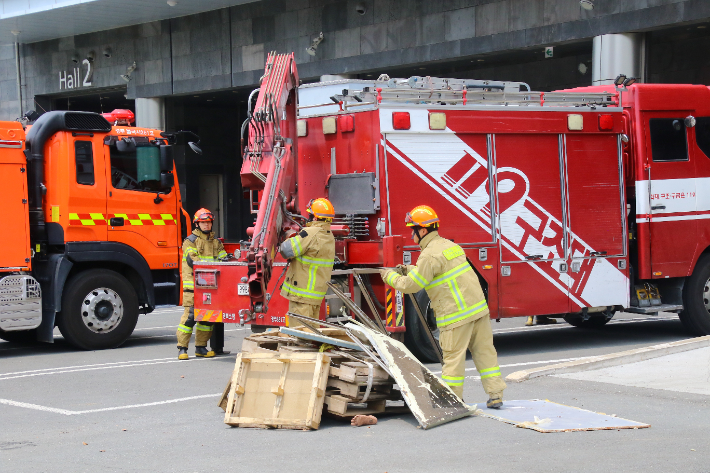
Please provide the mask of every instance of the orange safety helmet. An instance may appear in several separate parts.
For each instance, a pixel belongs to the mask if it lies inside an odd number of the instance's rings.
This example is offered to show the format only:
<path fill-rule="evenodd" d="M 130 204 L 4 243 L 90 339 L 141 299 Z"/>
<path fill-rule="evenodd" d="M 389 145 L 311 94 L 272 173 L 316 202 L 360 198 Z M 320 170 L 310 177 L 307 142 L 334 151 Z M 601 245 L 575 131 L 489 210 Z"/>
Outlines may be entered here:
<path fill-rule="evenodd" d="M 202 208 L 196 212 L 194 216 L 193 223 L 204 222 L 209 221 L 213 222 L 214 220 L 214 216 L 208 209 Z"/>
<path fill-rule="evenodd" d="M 317 219 L 321 219 L 326 221 L 330 221 L 334 218 L 335 214 L 334 208 L 332 204 L 328 199 L 322 198 L 317 198 L 310 201 L 307 208 L 307 212 L 311 214 Z"/>
<path fill-rule="evenodd" d="M 439 219 L 435 211 L 430 207 L 425 205 L 421 205 L 416 207 L 406 214 L 405 221 L 406 226 L 411 227 L 421 227 L 428 228 L 438 224 L 439 223 Z"/>

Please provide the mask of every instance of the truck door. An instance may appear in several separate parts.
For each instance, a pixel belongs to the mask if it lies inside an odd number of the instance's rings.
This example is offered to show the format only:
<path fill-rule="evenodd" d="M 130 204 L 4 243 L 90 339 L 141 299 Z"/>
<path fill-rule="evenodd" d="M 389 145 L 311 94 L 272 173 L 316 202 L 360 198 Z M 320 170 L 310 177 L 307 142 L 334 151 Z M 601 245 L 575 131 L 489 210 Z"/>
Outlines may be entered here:
<path fill-rule="evenodd" d="M 175 186 L 163 190 L 160 185 L 160 148 L 147 142 L 138 142 L 135 148 L 120 153 L 115 145 L 105 146 L 106 173 L 108 183 L 107 208 L 109 222 L 108 231 L 108 240 L 123 243 L 136 249 L 146 260 L 152 269 L 177 268 L 178 225 L 177 200 Z"/>
<path fill-rule="evenodd" d="M 564 136 L 566 167 L 566 175 L 569 231 L 568 236 L 569 260 L 567 276 L 570 293 L 571 312 L 579 311 L 583 307 L 593 307 L 615 305 L 627 306 L 629 293 L 627 273 L 625 226 L 625 204 L 623 196 L 623 181 L 619 137 L 615 134 L 586 134 L 569 134 Z"/>
<path fill-rule="evenodd" d="M 499 276 L 499 313 L 503 316 L 556 314 L 568 312 L 568 275 L 561 272 L 561 265 L 566 264 L 567 251 L 564 224 L 563 188 L 561 176 L 562 156 L 562 143 L 559 135 L 527 134 L 523 135 L 496 135 L 494 140 L 496 172 L 497 217 L 500 240 L 501 270 Z"/>
<path fill-rule="evenodd" d="M 692 111 L 675 111 L 673 112 L 649 112 L 644 114 L 644 122 L 646 138 L 646 152 L 649 157 L 646 180 L 637 182 L 637 206 L 639 219 L 649 219 L 650 229 L 651 267 L 655 277 L 670 277 L 685 276 L 689 274 L 697 243 L 696 197 L 695 160 L 694 146 L 688 144 L 695 144 L 694 128 L 687 128 L 684 119 L 690 115 Z"/>
<path fill-rule="evenodd" d="M 47 186 L 48 222 L 63 223 L 65 228 L 64 241 L 107 241 L 106 204 L 106 183 L 103 156 L 103 147 L 102 136 L 96 136 L 92 133 L 65 133 L 67 140 L 53 140 L 48 172 L 53 176 L 51 186 Z M 61 159 L 62 151 L 58 148 L 67 146 L 66 153 L 67 159 Z M 50 238 L 56 233 L 49 230 Z M 57 245 L 60 241 L 51 241 Z"/>

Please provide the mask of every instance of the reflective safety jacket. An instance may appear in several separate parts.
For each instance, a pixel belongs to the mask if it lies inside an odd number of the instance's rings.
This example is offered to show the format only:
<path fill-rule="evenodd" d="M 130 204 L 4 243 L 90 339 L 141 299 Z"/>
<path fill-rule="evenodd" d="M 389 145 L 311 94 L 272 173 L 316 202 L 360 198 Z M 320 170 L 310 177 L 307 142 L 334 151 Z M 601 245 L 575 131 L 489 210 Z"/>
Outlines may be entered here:
<path fill-rule="evenodd" d="M 330 229 L 330 223 L 321 221 L 308 222 L 306 227 L 295 236 L 284 241 L 279 250 L 282 256 L 289 260 L 289 265 L 281 291 L 281 295 L 292 301 L 315 305 L 320 305 L 326 293 L 327 285 L 331 278 L 335 255 L 335 241 Z"/>
<path fill-rule="evenodd" d="M 202 261 L 213 262 L 227 257 L 227 254 L 221 241 L 215 238 L 213 231 L 208 235 L 203 234 L 199 229 L 195 229 L 184 241 L 183 245 L 182 270 L 183 306 L 188 307 L 194 306 L 194 282 L 193 269 L 188 262 L 188 257 L 193 261 Z"/>
<path fill-rule="evenodd" d="M 489 316 L 489 310 L 477 276 L 470 265 L 462 248 L 451 241 L 439 236 L 438 231 L 426 234 L 419 244 L 422 250 L 415 266 L 407 266 L 405 277 L 392 270 L 388 270 L 383 276 L 384 281 L 395 289 L 405 293 L 416 293 L 422 289 L 426 290 L 436 317 L 437 324 L 440 330 L 448 330 L 485 316 Z"/>

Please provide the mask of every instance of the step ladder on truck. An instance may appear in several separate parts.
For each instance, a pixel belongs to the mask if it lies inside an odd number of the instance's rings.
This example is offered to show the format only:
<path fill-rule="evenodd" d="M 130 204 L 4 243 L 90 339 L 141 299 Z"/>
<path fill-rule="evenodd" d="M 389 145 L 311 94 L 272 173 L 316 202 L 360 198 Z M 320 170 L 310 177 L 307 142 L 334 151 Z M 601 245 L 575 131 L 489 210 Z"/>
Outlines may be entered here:
<path fill-rule="evenodd" d="M 378 275 L 364 269 L 415 263 L 420 249 L 411 242 L 403 217 L 414 205 L 434 206 L 441 220 L 441 234 L 463 247 L 486 292 L 492 319 L 553 314 L 580 328 L 604 326 L 618 310 L 641 313 L 678 312 L 684 325 L 695 334 L 710 334 L 710 157 L 710 92 L 706 86 L 633 84 L 634 80 L 620 75 L 615 84 L 552 92 L 534 92 L 524 83 L 424 77 L 338 80 L 299 86 L 293 55 L 270 54 L 256 102 L 242 130 L 248 134 L 241 174 L 243 186 L 251 192 L 256 222 L 248 232 L 251 239 L 234 248 L 235 261 L 195 265 L 197 319 L 250 324 L 255 330 L 284 325 L 287 302 L 278 294 L 286 264 L 278 254 L 278 245 L 289 233 L 301 227 L 308 200 L 325 195 L 335 206 L 336 264 L 332 282 L 392 333 L 401 335 L 411 350 L 425 362 L 438 359 L 411 301 L 384 285 Z M 335 295 L 328 294 L 320 312 L 323 320 L 335 320 L 350 315 Z M 415 295 L 434 337 L 438 335 L 425 290 Z"/>

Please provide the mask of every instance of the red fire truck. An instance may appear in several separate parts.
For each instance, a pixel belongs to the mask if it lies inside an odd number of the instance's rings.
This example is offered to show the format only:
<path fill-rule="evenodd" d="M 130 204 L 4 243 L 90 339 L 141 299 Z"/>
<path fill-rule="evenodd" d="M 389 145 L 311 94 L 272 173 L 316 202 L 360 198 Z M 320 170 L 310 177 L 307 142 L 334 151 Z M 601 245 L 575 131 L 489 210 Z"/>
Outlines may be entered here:
<path fill-rule="evenodd" d="M 196 304 L 198 318 L 272 326 L 283 325 L 286 302 L 278 295 L 285 264 L 277 255 L 278 244 L 300 224 L 309 199 L 326 195 L 334 204 L 338 218 L 336 270 L 332 279 L 357 301 L 366 291 L 376 303 L 363 305 L 371 317 L 380 317 L 390 332 L 403 332 L 406 344 L 422 359 L 436 359 L 409 302 L 383 285 L 379 277 L 359 277 L 358 269 L 414 263 L 420 250 L 409 238 L 403 215 L 416 205 L 427 204 L 436 209 L 441 219 L 441 234 L 462 246 L 485 287 L 492 318 L 553 314 L 581 327 L 605 325 L 618 310 L 642 313 L 679 312 L 681 321 L 695 334 L 710 334 L 710 92 L 706 86 L 633 84 L 622 76 L 615 84 L 546 93 L 530 91 L 525 83 L 413 77 L 407 79 L 345 80 L 299 86 L 293 55 L 270 56 L 254 110 L 244 127 L 250 131 L 242 169 L 243 185 L 252 192 L 256 223 L 232 262 L 196 265 Z M 326 298 L 321 317 L 333 318 L 347 315 L 335 298 Z M 422 307 L 429 307 L 424 290 L 416 296 Z M 436 336 L 432 312 L 426 315 Z"/>

